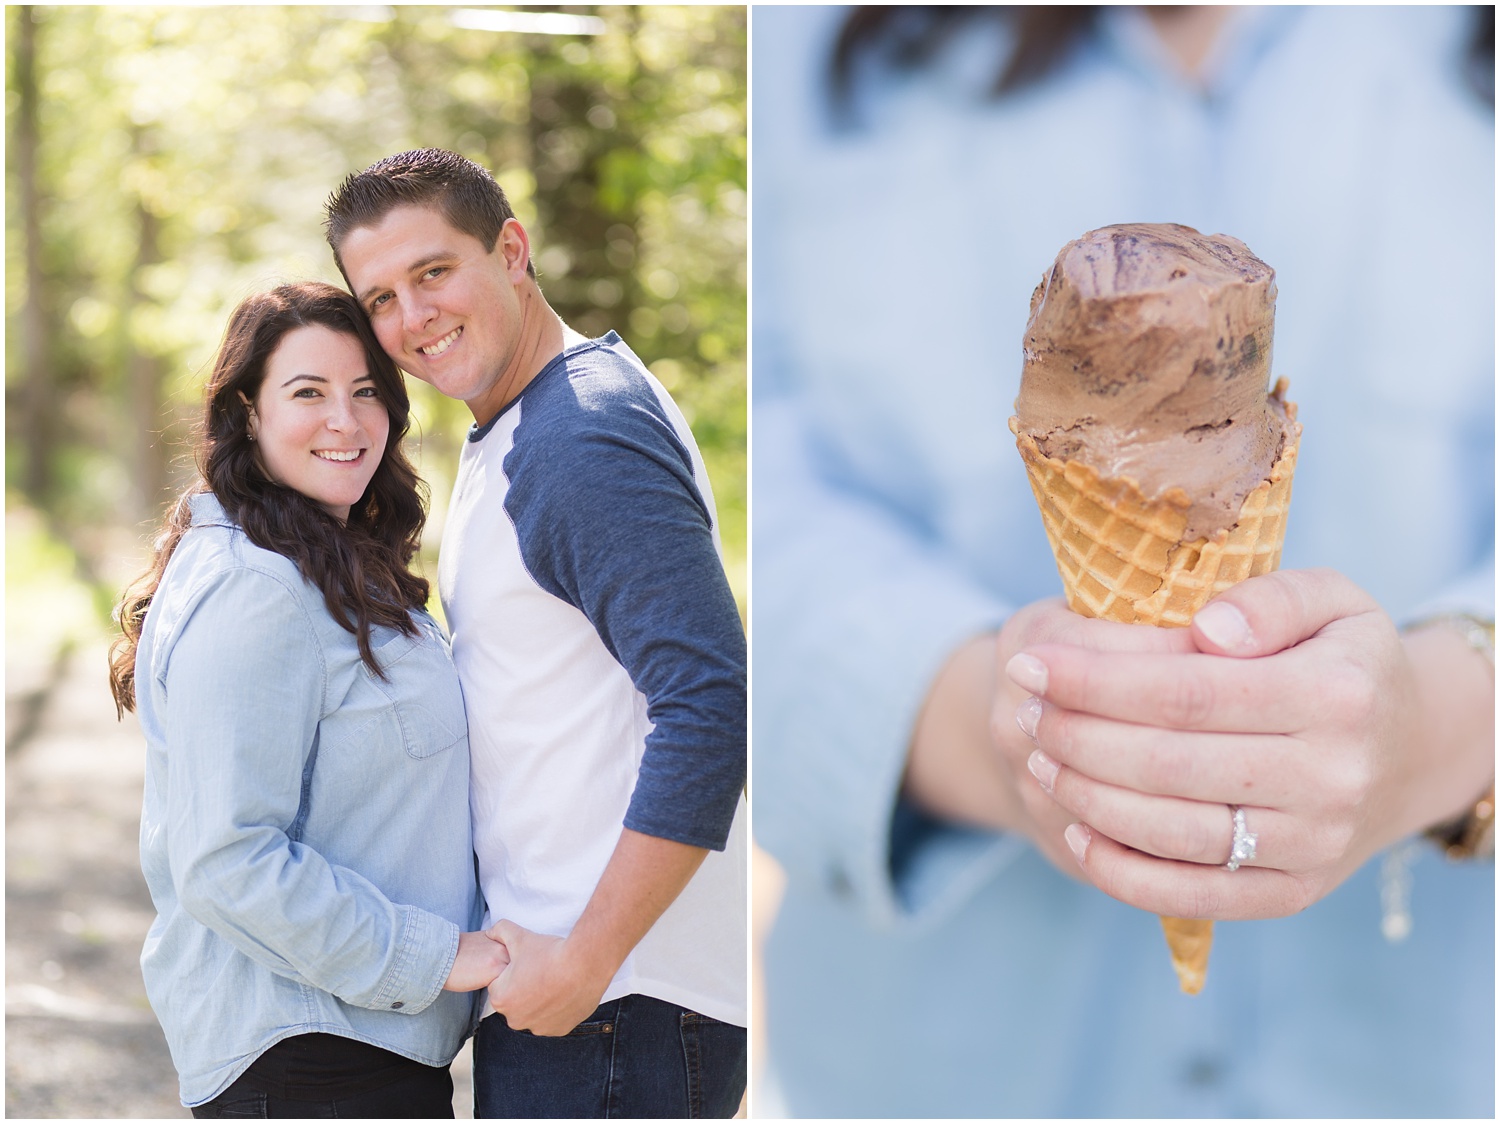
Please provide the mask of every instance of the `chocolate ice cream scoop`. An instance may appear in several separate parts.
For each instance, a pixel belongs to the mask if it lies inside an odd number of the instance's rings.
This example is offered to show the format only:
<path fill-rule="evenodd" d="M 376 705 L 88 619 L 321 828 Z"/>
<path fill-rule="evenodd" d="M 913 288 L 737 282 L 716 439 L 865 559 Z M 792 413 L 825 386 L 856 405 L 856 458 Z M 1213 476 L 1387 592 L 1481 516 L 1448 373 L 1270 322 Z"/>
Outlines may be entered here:
<path fill-rule="evenodd" d="M 1022 384 L 1016 407 L 1019 425 L 1048 457 L 1084 462 L 1105 477 L 1131 477 L 1149 500 L 1180 487 L 1189 499 L 1187 541 L 1207 537 L 1236 521 L 1246 495 L 1267 478 L 1286 440 L 1287 415 L 1280 397 L 1268 394 L 1276 290 L 1274 271 L 1233 236 L 1208 235 L 1177 224 L 1123 224 L 1097 229 L 1066 245 L 1033 294 L 1024 344 Z"/>

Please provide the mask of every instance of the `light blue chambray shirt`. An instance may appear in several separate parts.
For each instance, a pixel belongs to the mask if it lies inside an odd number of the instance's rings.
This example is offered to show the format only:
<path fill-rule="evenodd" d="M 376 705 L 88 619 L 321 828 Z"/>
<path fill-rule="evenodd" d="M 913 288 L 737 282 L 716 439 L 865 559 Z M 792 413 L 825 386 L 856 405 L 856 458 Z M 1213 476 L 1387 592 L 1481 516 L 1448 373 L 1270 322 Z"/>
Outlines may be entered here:
<path fill-rule="evenodd" d="M 273 1043 L 295 1034 L 325 1032 L 368 1042 L 432 1066 L 450 1063 L 472 1026 L 475 996 L 441 991 L 456 955 L 460 932 L 477 929 L 480 911 L 470 837 L 467 730 L 462 695 L 441 628 L 423 611 L 415 638 L 378 625 L 371 636 L 386 681 L 361 664 L 354 636 L 331 619 L 321 593 L 284 556 L 258 548 L 226 516 L 217 498 L 207 493 L 192 497 L 193 526 L 179 543 L 149 610 L 137 655 L 137 709 L 149 749 L 140 842 L 142 865 L 157 913 L 141 957 L 147 992 L 170 1046 L 184 1105 L 198 1105 L 219 1094 Z"/>
<path fill-rule="evenodd" d="M 1398 622 L 1442 605 L 1494 615 L 1494 115 L 1459 79 L 1470 12 L 1443 8 L 1275 8 L 1237 13 L 1209 66 L 1206 94 L 1179 78 L 1138 11 L 1109 8 L 1091 42 L 1045 84 L 997 101 L 978 93 L 993 74 L 998 32 L 973 29 L 918 74 L 882 74 L 862 105 L 864 127 L 840 133 L 827 127 L 821 75 L 838 12 L 759 6 L 754 14 L 754 776 L 756 837 L 786 866 L 790 885 L 767 950 L 769 1078 L 756 1112 L 818 1116 L 1494 1116 L 1494 864 L 1450 864 L 1422 846 L 1411 872 L 1412 935 L 1397 945 L 1383 939 L 1378 861 L 1298 917 L 1218 925 L 1205 992 L 1179 993 L 1157 921 L 1059 873 L 1024 841 L 922 820 L 896 801 L 910 729 L 931 679 L 957 644 L 1002 622 L 1013 606 L 1060 593 L 1060 583 L 1007 421 L 1018 388 L 1029 294 L 1064 242 L 1120 221 L 1175 222 L 1239 237 L 1277 270 L 1279 297 L 1272 375 L 1286 375 L 1305 428 L 1283 565 L 1336 567 L 1377 597 Z"/>

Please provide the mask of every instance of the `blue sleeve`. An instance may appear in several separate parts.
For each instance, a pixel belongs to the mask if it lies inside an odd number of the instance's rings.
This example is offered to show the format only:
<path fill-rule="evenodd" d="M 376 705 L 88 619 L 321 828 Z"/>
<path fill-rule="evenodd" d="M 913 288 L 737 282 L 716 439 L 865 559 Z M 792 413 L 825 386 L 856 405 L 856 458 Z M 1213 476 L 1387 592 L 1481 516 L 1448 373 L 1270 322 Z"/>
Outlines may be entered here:
<path fill-rule="evenodd" d="M 926 817 L 900 798 L 912 729 L 931 682 L 957 645 L 1004 622 L 1010 607 L 980 583 L 914 518 L 865 488 L 853 473 L 832 471 L 819 446 L 818 421 L 834 408 L 861 416 L 861 402 L 810 404 L 798 388 L 809 384 L 795 330 L 809 319 L 797 285 L 808 284 L 807 262 L 822 251 L 833 275 L 849 268 L 847 246 L 827 236 L 851 221 L 810 212 L 837 192 L 825 184 L 809 194 L 807 176 L 835 176 L 852 191 L 870 174 L 909 180 L 927 156 L 920 142 L 933 133 L 931 117 L 920 121 L 901 146 L 863 146 L 829 133 L 821 75 L 842 15 L 839 10 L 786 5 L 757 12 L 777 44 L 764 73 L 757 69 L 756 112 L 777 124 L 777 143 L 758 153 L 753 179 L 757 216 L 768 215 L 776 235 L 755 237 L 754 305 L 753 509 L 752 513 L 756 841 L 777 858 L 791 880 L 858 910 L 872 925 L 932 925 L 1021 852 L 1023 841 Z M 888 369 L 901 363 L 889 323 L 867 310 L 819 330 L 874 337 Z M 895 106 L 883 103 L 862 119 L 887 121 Z M 924 372 L 910 379 L 913 395 L 936 373 Z M 940 268 L 931 274 L 936 291 L 951 281 Z M 872 214 L 861 193 L 853 197 L 859 214 Z M 874 366 L 865 373 L 878 386 L 884 370 Z"/>
<path fill-rule="evenodd" d="M 514 523 L 526 568 L 541 587 L 580 610 L 645 698 L 652 723 L 624 826 L 641 833 L 722 851 L 746 777 L 746 648 L 743 628 L 714 541 L 709 511 L 694 481 L 693 461 L 644 380 L 637 378 L 588 407 L 553 399 L 523 417 L 504 465 L 511 483 L 504 506 Z"/>
<path fill-rule="evenodd" d="M 794 396 L 755 403 L 756 464 L 753 531 L 755 576 L 757 840 L 783 864 L 790 878 L 817 883 L 838 897 L 852 898 L 872 923 L 886 925 L 921 918 L 925 924 L 960 902 L 1020 852 L 1022 840 L 940 822 L 917 813 L 899 799 L 911 733 L 930 684 L 956 646 L 1003 623 L 1009 607 L 973 580 L 936 544 L 892 510 L 823 474 Z"/>

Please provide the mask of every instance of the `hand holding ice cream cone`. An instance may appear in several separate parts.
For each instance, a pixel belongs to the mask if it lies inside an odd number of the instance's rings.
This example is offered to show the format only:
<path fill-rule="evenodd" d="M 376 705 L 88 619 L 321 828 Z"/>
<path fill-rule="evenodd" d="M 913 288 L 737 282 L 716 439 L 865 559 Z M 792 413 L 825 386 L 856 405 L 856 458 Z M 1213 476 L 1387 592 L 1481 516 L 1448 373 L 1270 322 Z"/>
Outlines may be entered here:
<path fill-rule="evenodd" d="M 1419 631 L 1403 639 L 1379 604 L 1345 576 L 1328 570 L 1277 572 L 1300 430 L 1280 382 L 1268 396 L 1272 275 L 1239 241 L 1179 227 L 1130 226 L 1095 231 L 1065 248 L 1033 298 L 1021 397 L 1012 424 L 1071 605 L 1079 613 L 1179 638 L 1175 644 L 1125 653 L 1101 644 L 1029 644 L 1006 664 L 1008 678 L 1032 693 L 1015 717 L 1036 744 L 1030 771 L 1071 822 L 1061 834 L 1087 879 L 1113 897 L 1161 915 L 1183 990 L 1202 988 L 1213 921 L 1284 916 L 1312 906 L 1384 846 L 1469 809 L 1493 781 L 1493 710 L 1493 670 L 1452 632 Z"/>
<path fill-rule="evenodd" d="M 1246 578 L 1275 569 L 1279 562 L 1300 432 L 1282 382 L 1266 396 L 1276 291 L 1273 272 L 1238 240 L 1174 225 L 1130 224 L 1092 231 L 1064 247 L 1032 297 L 1018 416 L 1011 421 L 1071 607 L 1085 616 L 1180 628 L 1217 593 Z M 1163 916 L 1164 929 L 1182 988 L 1192 994 L 1202 989 L 1212 937 L 1211 921 Z M 1242 814 L 1231 807 L 1232 846 L 1246 856 L 1255 839 L 1242 828 Z"/>
<path fill-rule="evenodd" d="M 1219 596 L 1215 603 L 1233 609 L 1172 633 L 1191 643 L 1191 650 L 1130 652 L 1073 642 L 1028 644 L 1011 663 L 1009 674 L 1029 689 L 1044 675 L 1032 731 L 1050 778 L 1046 792 L 1077 828 L 1068 831 L 1079 869 L 1101 890 L 1144 911 L 1224 921 L 1288 916 L 1314 905 L 1381 849 L 1464 811 L 1493 779 L 1493 712 L 1460 701 L 1493 697 L 1492 671 L 1455 631 L 1438 626 L 1400 636 L 1379 604 L 1342 575 L 1328 570 L 1290 570 L 1252 578 Z M 1244 807 L 1249 828 L 1259 836 L 1256 860 L 1228 871 L 1231 802 Z"/>

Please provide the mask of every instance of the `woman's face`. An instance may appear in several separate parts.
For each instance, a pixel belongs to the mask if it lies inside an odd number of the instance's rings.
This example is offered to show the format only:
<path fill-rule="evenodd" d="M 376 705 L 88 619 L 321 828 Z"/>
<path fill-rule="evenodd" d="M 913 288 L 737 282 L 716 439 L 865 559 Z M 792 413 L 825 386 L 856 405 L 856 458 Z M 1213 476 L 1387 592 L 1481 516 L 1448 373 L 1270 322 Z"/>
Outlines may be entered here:
<path fill-rule="evenodd" d="M 389 415 L 378 394 L 363 348 L 356 337 L 317 325 L 297 328 L 285 335 L 267 362 L 265 376 L 254 402 L 250 423 L 263 469 L 270 478 L 311 498 L 343 522 L 364 493 L 381 460 L 389 431 Z"/>

